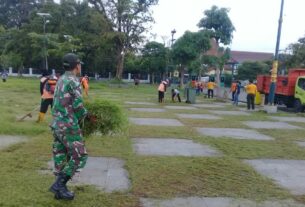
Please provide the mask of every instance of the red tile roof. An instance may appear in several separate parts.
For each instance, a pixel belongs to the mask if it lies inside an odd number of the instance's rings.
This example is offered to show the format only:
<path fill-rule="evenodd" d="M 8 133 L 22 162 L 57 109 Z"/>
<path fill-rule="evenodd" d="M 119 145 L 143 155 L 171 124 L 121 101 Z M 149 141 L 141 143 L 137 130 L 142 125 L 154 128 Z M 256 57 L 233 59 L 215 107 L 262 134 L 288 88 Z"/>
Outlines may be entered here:
<path fill-rule="evenodd" d="M 273 53 L 256 52 L 240 51 L 231 51 L 231 58 L 229 61 L 229 62 L 234 63 L 242 63 L 246 61 L 261 61 L 272 60 L 273 58 Z"/>
<path fill-rule="evenodd" d="M 219 50 L 218 52 L 219 47 L 215 39 L 216 38 L 211 38 L 210 41 L 211 48 L 203 54 L 205 55 L 212 56 L 219 56 L 222 54 L 219 54 Z"/>

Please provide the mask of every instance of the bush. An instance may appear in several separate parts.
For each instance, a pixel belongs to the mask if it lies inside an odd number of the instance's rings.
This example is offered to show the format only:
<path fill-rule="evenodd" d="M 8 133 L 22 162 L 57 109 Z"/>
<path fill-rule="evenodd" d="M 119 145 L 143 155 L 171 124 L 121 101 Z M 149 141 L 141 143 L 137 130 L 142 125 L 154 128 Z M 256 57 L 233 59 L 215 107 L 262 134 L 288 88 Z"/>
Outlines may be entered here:
<path fill-rule="evenodd" d="M 92 102 L 85 102 L 85 106 L 88 111 L 90 115 L 94 115 L 96 118 L 96 122 L 94 123 L 90 122 L 90 121 L 85 119 L 84 123 L 82 127 L 83 132 L 84 136 L 88 136 L 96 132 L 99 133 L 106 135 L 107 134 L 112 134 L 122 132 L 126 125 L 127 121 L 127 119 L 122 110 L 119 106 L 109 101 L 103 100 L 96 100 Z"/>

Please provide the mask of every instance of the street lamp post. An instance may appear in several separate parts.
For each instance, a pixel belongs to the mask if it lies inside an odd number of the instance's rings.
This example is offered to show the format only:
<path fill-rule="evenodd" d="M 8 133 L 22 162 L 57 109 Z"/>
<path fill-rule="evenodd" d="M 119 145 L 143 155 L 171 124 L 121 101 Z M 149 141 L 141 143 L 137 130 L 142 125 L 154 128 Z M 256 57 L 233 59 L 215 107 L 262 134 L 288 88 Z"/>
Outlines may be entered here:
<path fill-rule="evenodd" d="M 176 34 L 176 30 L 174 28 L 171 32 L 172 36 L 171 43 L 171 47 L 172 47 L 175 40 L 174 37 L 175 32 Z"/>
<path fill-rule="evenodd" d="M 44 47 L 45 63 L 45 69 L 48 70 L 48 64 L 47 45 L 46 30 L 46 24 L 49 23 L 49 19 L 48 21 L 47 18 L 50 17 L 52 16 L 48 13 L 37 13 L 37 15 L 41 16 L 43 19 L 43 24 L 44 40 Z"/>
<path fill-rule="evenodd" d="M 283 14 L 284 0 L 281 0 L 281 7 L 279 21 L 277 37 L 276 47 L 275 51 L 275 55 L 272 68 L 271 77 L 271 82 L 269 91 L 269 95 L 268 99 L 269 105 L 273 105 L 274 103 L 275 92 L 276 86 L 277 76 L 278 68 L 279 50 L 280 41 L 281 35 L 281 31 L 283 18 Z"/>
<path fill-rule="evenodd" d="M 174 40 L 175 42 L 174 35 L 176 32 L 176 31 L 174 28 L 171 32 L 171 37 L 172 35 L 171 41 L 171 46 L 170 44 L 171 49 L 173 46 Z M 168 66 L 166 66 L 166 76 L 168 76 Z M 171 60 L 171 65 L 173 62 L 171 58 Z"/>

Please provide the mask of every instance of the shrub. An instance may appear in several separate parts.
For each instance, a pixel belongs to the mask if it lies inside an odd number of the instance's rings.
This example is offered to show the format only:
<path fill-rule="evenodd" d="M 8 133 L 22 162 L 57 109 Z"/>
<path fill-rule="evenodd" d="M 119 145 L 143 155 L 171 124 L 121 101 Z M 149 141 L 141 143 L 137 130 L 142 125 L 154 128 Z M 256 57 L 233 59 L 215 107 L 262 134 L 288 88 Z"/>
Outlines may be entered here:
<path fill-rule="evenodd" d="M 85 106 L 88 111 L 90 115 L 94 115 L 96 117 L 96 121 L 97 122 L 93 123 L 88 120 L 86 118 L 82 127 L 83 132 L 84 136 L 88 136 L 94 133 L 100 133 L 105 135 L 108 134 L 112 134 L 122 132 L 126 125 L 127 121 L 127 119 L 122 110 L 119 106 L 109 101 L 103 100 L 96 100 L 92 102 L 91 101 L 85 102 Z"/>

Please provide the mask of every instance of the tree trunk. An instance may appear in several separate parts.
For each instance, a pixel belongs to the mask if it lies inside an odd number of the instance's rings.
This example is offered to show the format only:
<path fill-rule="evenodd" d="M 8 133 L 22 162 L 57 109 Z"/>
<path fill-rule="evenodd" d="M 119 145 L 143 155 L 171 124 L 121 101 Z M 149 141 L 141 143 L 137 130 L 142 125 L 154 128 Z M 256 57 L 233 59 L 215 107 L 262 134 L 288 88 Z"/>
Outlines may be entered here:
<path fill-rule="evenodd" d="M 124 53 L 122 52 L 121 51 L 118 55 L 118 60 L 116 70 L 116 78 L 118 79 L 122 79 L 123 70 L 124 60 Z"/>
<path fill-rule="evenodd" d="M 184 69 L 182 65 L 180 68 L 180 76 L 181 74 L 180 81 L 180 87 L 183 88 L 184 84 Z"/>
<path fill-rule="evenodd" d="M 215 81 L 217 85 L 217 91 L 216 89 L 217 93 L 216 91 L 216 97 L 220 97 L 220 90 L 221 92 L 220 87 L 220 70 L 218 67 L 215 72 L 216 74 L 216 80 Z"/>
<path fill-rule="evenodd" d="M 151 73 L 151 83 L 154 84 L 155 84 L 155 74 L 153 73 Z"/>

